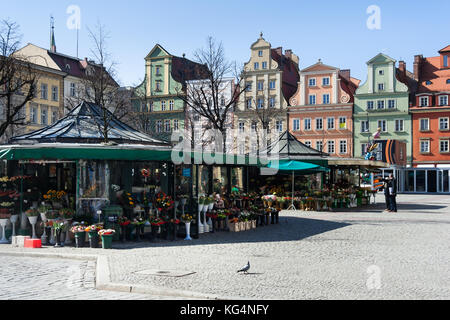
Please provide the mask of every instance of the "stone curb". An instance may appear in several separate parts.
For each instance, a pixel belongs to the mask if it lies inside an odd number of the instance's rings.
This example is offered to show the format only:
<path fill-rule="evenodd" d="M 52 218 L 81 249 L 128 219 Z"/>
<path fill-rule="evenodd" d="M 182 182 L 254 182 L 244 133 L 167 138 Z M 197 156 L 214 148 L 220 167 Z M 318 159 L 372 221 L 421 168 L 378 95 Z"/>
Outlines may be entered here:
<path fill-rule="evenodd" d="M 220 297 L 216 295 L 211 295 L 200 293 L 183 290 L 172 289 L 168 288 L 129 284 L 123 283 L 115 283 L 111 282 L 111 278 L 108 257 L 101 255 L 86 255 L 70 254 L 48 253 L 20 252 L 4 251 L 0 251 L 0 256 L 30 257 L 43 258 L 52 258 L 76 260 L 87 260 L 96 262 L 96 290 L 123 292 L 155 295 L 203 300 L 243 300 L 243 297 Z"/>

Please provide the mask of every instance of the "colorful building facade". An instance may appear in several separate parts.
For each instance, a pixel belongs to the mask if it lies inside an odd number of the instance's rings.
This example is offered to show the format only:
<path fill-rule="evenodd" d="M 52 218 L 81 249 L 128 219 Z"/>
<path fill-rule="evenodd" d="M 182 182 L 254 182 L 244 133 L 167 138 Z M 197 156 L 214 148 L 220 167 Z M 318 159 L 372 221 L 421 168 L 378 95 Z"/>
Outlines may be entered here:
<path fill-rule="evenodd" d="M 406 65 L 403 61 L 399 62 L 399 68 L 396 68 L 396 61 L 385 54 L 380 53 L 368 62 L 368 74 L 367 81 L 357 89 L 355 94 L 354 113 L 354 156 L 363 158 L 367 151 L 367 146 L 371 140 L 374 132 L 381 128 L 381 140 L 397 140 L 406 144 L 406 154 L 400 154 L 399 159 L 402 163 L 405 159 L 408 167 L 412 164 L 412 125 L 411 116 L 409 112 L 410 92 L 414 90 L 414 81 L 411 73 L 406 70 Z"/>
<path fill-rule="evenodd" d="M 438 56 L 425 58 L 421 55 L 415 55 L 414 66 L 414 75 L 418 82 L 418 87 L 413 104 L 409 111 L 412 113 L 413 125 L 413 148 L 414 152 L 413 163 L 413 167 L 424 168 L 439 168 L 443 167 L 450 168 L 450 107 L 449 103 L 450 97 L 450 46 L 440 50 Z"/>
<path fill-rule="evenodd" d="M 267 129 L 271 130 L 273 134 L 280 134 L 287 130 L 287 108 L 291 97 L 297 90 L 297 86 L 299 79 L 298 71 L 299 59 L 291 50 L 287 50 L 283 53 L 282 47 L 272 48 L 270 43 L 265 40 L 262 34 L 256 42 L 251 45 L 251 58 L 244 66 L 241 85 L 245 87 L 245 91 L 240 95 L 234 115 L 234 127 L 237 133 L 236 142 L 236 152 L 241 154 L 255 152 L 258 148 L 263 149 L 267 142 L 259 141 L 250 141 L 249 136 L 253 137 L 257 134 L 261 136 L 262 131 Z"/>
<path fill-rule="evenodd" d="M 205 79 L 207 72 L 206 67 L 182 57 L 173 56 L 158 43 L 150 52 L 145 59 L 146 63 L 145 78 L 142 84 L 135 89 L 135 93 L 132 101 L 134 110 L 148 119 L 148 124 L 144 131 L 155 138 L 160 139 L 165 141 L 169 141 L 173 131 L 184 129 L 186 120 L 185 107 L 185 103 L 179 96 L 185 94 L 186 81 L 192 80 Z"/>
<path fill-rule="evenodd" d="M 298 90 L 290 100 L 289 115 L 289 131 L 304 144 L 317 150 L 325 152 L 333 156 L 349 158 L 353 156 L 353 110 L 354 94 L 361 81 L 350 76 L 350 70 L 343 70 L 323 64 L 319 59 L 319 62 L 307 68 L 300 71 L 300 79 Z"/>

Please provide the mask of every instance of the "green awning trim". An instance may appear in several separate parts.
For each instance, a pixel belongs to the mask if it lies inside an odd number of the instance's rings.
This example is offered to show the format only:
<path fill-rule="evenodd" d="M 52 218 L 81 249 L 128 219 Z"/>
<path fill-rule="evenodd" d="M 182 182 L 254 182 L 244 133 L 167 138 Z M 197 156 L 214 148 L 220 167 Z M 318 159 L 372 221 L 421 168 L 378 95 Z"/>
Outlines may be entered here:
<path fill-rule="evenodd" d="M 280 161 L 270 162 L 267 167 L 271 169 L 276 169 L 282 171 L 304 171 L 308 170 L 317 169 L 319 168 L 319 165 L 297 161 L 284 160 Z"/>

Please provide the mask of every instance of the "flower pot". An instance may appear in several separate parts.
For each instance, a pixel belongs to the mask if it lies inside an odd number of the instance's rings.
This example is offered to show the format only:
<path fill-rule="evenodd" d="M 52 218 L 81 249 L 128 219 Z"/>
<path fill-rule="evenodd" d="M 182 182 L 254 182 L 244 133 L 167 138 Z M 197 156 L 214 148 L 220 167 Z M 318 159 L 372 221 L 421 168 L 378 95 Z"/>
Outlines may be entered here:
<path fill-rule="evenodd" d="M 55 230 L 55 247 L 63 247 L 63 245 L 61 241 L 61 237 L 62 231 L 60 228 L 59 230 Z"/>
<path fill-rule="evenodd" d="M 246 223 L 245 221 L 246 226 L 246 230 L 251 230 L 252 228 L 252 222 L 251 221 L 247 221 Z"/>
<path fill-rule="evenodd" d="M 113 235 L 103 235 L 101 236 L 102 240 L 102 248 L 105 249 L 112 249 Z"/>
<path fill-rule="evenodd" d="M 80 233 L 75 233 L 75 242 L 76 248 L 80 248 L 84 247 L 85 243 L 85 236 L 86 238 L 85 232 L 78 232 Z"/>
<path fill-rule="evenodd" d="M 2 237 L 0 241 L 0 244 L 8 244 L 9 242 L 6 237 L 6 226 L 8 222 L 9 219 L 0 219 L 0 225 L 2 228 Z"/>
<path fill-rule="evenodd" d="M 28 217 L 29 221 L 32 226 L 32 239 L 38 239 L 36 235 L 35 228 L 36 223 L 37 225 L 38 216 L 34 216 L 32 217 Z"/>
<path fill-rule="evenodd" d="M 257 221 L 256 220 L 252 220 L 251 223 L 252 229 L 256 229 L 257 227 Z"/>
<path fill-rule="evenodd" d="M 240 224 L 238 223 L 229 223 L 229 228 L 230 232 L 240 232 Z"/>
<path fill-rule="evenodd" d="M 186 233 L 186 238 L 183 240 L 188 241 L 192 241 L 192 239 L 190 235 L 190 233 L 191 223 L 189 222 L 190 223 L 185 223 Z"/>
<path fill-rule="evenodd" d="M 92 231 L 88 233 L 89 237 L 89 240 L 90 248 L 98 248 L 98 241 L 99 243 L 98 234 L 96 231 Z"/>
<path fill-rule="evenodd" d="M 16 236 L 16 231 L 15 227 L 17 222 L 18 222 L 19 218 L 19 215 L 12 215 L 10 219 L 10 221 L 12 225 L 12 233 L 11 238 Z"/>

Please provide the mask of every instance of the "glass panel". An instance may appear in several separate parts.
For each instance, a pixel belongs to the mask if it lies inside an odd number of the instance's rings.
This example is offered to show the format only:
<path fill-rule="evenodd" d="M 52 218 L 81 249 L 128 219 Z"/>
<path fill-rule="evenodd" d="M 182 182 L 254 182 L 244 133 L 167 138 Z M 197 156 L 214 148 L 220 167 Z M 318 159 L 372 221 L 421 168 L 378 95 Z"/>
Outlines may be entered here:
<path fill-rule="evenodd" d="M 427 182 L 428 188 L 427 192 L 436 193 L 437 191 L 437 172 L 434 170 L 427 170 L 427 176 L 428 180 Z"/>
<path fill-rule="evenodd" d="M 420 170 L 416 171 L 416 192 L 425 192 L 425 171 L 423 170 Z"/>
<path fill-rule="evenodd" d="M 225 194 L 227 191 L 228 185 L 227 168 L 225 167 L 214 167 L 213 170 L 213 192 L 219 194 Z"/>
<path fill-rule="evenodd" d="M 209 167 L 207 166 L 199 166 L 199 196 L 204 195 L 209 195 L 210 191 L 210 174 Z"/>
<path fill-rule="evenodd" d="M 231 186 L 233 187 L 237 187 L 241 190 L 243 190 L 244 187 L 243 182 L 243 169 L 241 168 L 232 168 L 231 171 Z"/>
<path fill-rule="evenodd" d="M 410 192 L 414 192 L 414 171 L 410 170 L 412 171 L 407 171 L 405 177 L 406 181 L 405 186 L 405 191 Z"/>
<path fill-rule="evenodd" d="M 450 189 L 449 183 L 450 179 L 450 171 L 448 170 L 444 170 L 443 173 L 443 192 L 448 192 L 450 191 L 449 187 Z"/>
<path fill-rule="evenodd" d="M 442 185 L 443 179 L 443 173 L 440 169 L 438 172 L 438 188 L 437 192 L 442 192 L 443 184 Z"/>

